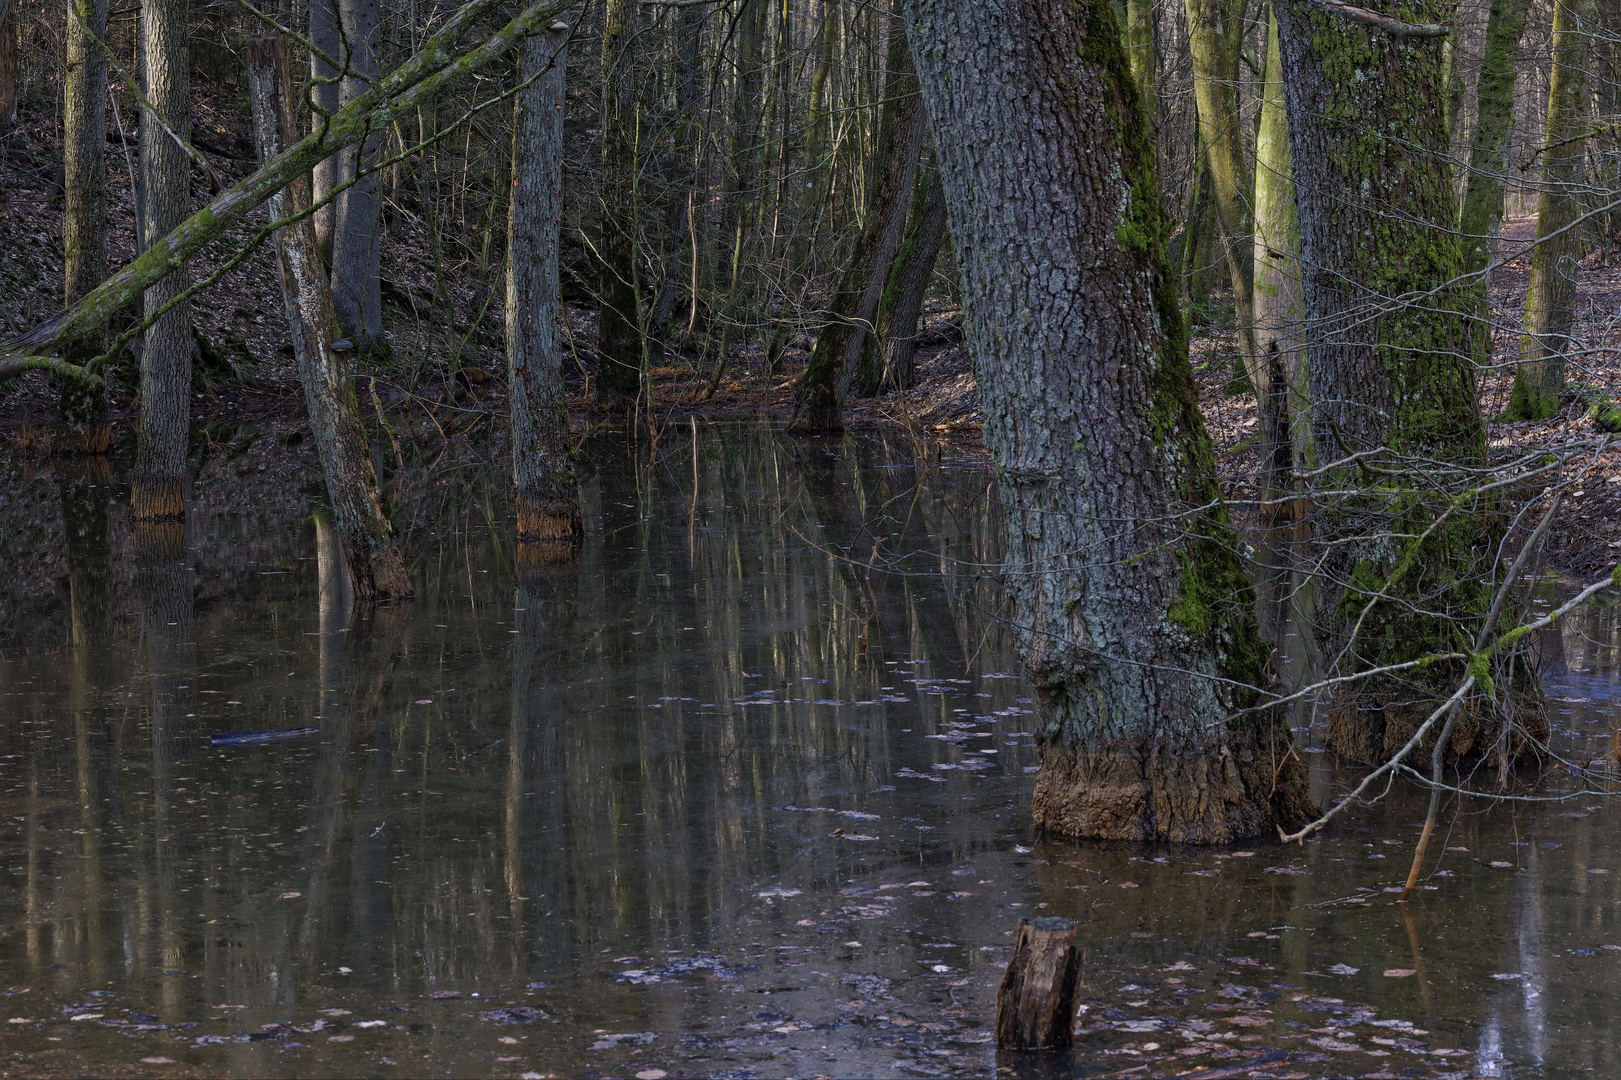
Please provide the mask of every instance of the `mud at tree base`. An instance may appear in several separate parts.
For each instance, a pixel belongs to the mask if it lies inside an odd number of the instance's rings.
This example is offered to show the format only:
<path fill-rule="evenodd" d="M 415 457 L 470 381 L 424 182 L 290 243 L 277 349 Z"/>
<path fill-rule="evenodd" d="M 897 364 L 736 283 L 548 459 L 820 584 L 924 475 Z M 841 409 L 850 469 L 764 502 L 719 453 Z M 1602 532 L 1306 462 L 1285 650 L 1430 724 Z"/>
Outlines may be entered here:
<path fill-rule="evenodd" d="M 1232 743 L 1198 752 L 1178 752 L 1148 748 L 1142 751 L 1078 751 L 1051 743 L 1041 748 L 1041 764 L 1032 798 L 1032 818 L 1037 829 L 1079 839 L 1149 840 L 1198 844 L 1225 844 L 1298 826 L 1319 813 L 1308 794 L 1307 776 L 1286 729 L 1269 726 L 1232 732 Z"/>

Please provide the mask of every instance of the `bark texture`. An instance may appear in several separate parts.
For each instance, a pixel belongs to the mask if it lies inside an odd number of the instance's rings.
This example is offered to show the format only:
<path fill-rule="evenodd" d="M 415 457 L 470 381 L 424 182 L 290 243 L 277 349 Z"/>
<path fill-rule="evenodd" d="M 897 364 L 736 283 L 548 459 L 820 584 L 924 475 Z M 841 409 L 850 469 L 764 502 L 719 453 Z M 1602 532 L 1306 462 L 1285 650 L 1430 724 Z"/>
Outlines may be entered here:
<path fill-rule="evenodd" d="M 64 84 L 63 144 L 64 208 L 64 305 L 70 307 L 104 279 L 107 273 L 105 147 L 106 58 L 97 42 L 105 39 L 109 0 L 73 0 L 66 27 L 66 66 Z M 53 441 L 53 449 L 74 453 L 106 453 L 111 443 L 106 388 L 74 379 L 58 377 L 60 433 Z M 65 360 L 82 366 L 102 351 L 105 334 L 95 330 L 69 343 L 63 351 Z"/>
<path fill-rule="evenodd" d="M 574 548 L 583 533 L 578 487 L 569 462 L 569 423 L 562 373 L 563 335 L 559 269 L 565 53 L 569 27 L 559 21 L 545 34 L 529 37 L 520 56 L 519 79 L 528 83 L 515 102 L 505 313 L 509 392 L 519 543 Z"/>
<path fill-rule="evenodd" d="M 356 599 L 365 602 L 387 602 L 412 595 L 404 559 L 383 504 L 347 356 L 333 351 L 335 317 L 328 280 L 319 259 L 313 221 L 306 217 L 276 231 L 274 239 L 282 293 L 311 427 Z M 273 160 L 296 135 L 286 41 L 276 36 L 264 36 L 247 43 L 255 144 L 262 161 Z M 267 202 L 272 221 L 309 209 L 309 181 L 299 177 Z"/>
<path fill-rule="evenodd" d="M 10 0 L 0 21 L 0 127 L 8 127 L 16 122 L 17 116 L 17 96 L 19 69 L 18 59 L 19 33 L 19 13 L 20 3 L 16 0 Z"/>
<path fill-rule="evenodd" d="M 1581 214 L 1586 152 L 1587 103 L 1585 62 L 1588 42 L 1594 31 L 1595 0 L 1558 0 L 1554 9 L 1553 60 L 1538 207 L 1537 241 L 1533 253 L 1524 316 L 1524 325 L 1508 417 L 1520 420 L 1543 420 L 1557 413 L 1575 308 L 1577 264 L 1582 257 L 1585 237 L 1576 223 Z"/>
<path fill-rule="evenodd" d="M 601 50 L 602 88 L 601 213 L 599 235 L 599 326 L 597 387 L 599 399 L 612 406 L 627 409 L 634 407 L 641 393 L 644 355 L 638 305 L 638 279 L 635 256 L 637 206 L 636 193 L 636 149 L 633 132 L 636 118 L 630 47 L 634 32 L 635 5 L 633 0 L 606 0 Z"/>
<path fill-rule="evenodd" d="M 306 92 L 312 107 L 311 128 L 318 131 L 323 123 L 340 109 L 340 87 L 346 52 L 340 28 L 337 0 L 309 0 L 308 38 L 314 49 L 310 55 L 310 82 Z M 342 181 L 344 154 L 335 153 L 316 164 L 313 170 L 313 200 L 321 205 L 313 213 L 318 244 L 325 255 L 330 256 L 335 232 L 336 206 L 330 199 L 331 193 Z"/>
<path fill-rule="evenodd" d="M 1006 576 L 1023 654 L 1040 696 L 1042 763 L 1033 802 L 1036 825 L 1073 836 L 1220 843 L 1270 831 L 1311 812 L 1304 772 L 1293 755 L 1287 726 L 1265 714 L 1232 715 L 1252 701 L 1265 656 L 1256 631 L 1253 593 L 1220 499 L 1211 445 L 1199 411 L 1181 314 L 1165 263 L 1167 221 L 1155 187 L 1154 154 L 1110 0 L 911 0 L 907 5 L 924 97 L 935 131 L 953 239 L 962 269 L 970 346 L 1005 510 Z"/>
<path fill-rule="evenodd" d="M 919 159 L 927 133 L 925 117 L 918 105 L 918 84 L 905 21 L 898 13 L 892 15 L 887 53 L 883 113 L 875 153 L 876 173 L 863 227 L 833 297 L 800 383 L 789 431 L 812 432 L 836 430 L 842 427 L 841 406 L 854 381 L 856 393 L 869 394 L 876 390 L 876 372 L 858 373 L 868 333 L 873 331 L 887 278 L 907 224 Z"/>
<path fill-rule="evenodd" d="M 158 118 L 143 116 L 140 128 L 143 236 L 149 241 L 165 236 L 187 219 L 190 212 L 190 157 L 169 132 L 189 140 L 189 53 L 187 45 L 187 0 L 143 0 L 140 20 L 146 95 Z M 153 520 L 182 518 L 190 398 L 192 333 L 189 302 L 179 302 L 146 330 L 140 373 L 140 402 L 136 462 L 132 486 L 132 512 L 137 519 Z M 183 293 L 190 279 L 183 264 L 145 291 L 145 312 L 150 317 Z"/>

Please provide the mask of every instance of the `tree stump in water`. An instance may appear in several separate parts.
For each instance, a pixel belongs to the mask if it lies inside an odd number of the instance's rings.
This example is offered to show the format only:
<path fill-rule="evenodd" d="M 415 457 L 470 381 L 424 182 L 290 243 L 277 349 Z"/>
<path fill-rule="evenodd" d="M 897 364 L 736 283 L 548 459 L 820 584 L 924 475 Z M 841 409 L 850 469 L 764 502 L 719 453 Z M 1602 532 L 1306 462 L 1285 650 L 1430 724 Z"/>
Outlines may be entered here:
<path fill-rule="evenodd" d="M 1046 917 L 1035 920 L 1023 919 L 1019 923 L 1013 956 L 1001 983 L 997 998 L 996 1036 L 999 1049 L 1044 1049 L 1069 1047 L 1072 1043 L 1081 968 L 1080 954 L 1074 943 L 1075 922 L 1060 917 Z"/>

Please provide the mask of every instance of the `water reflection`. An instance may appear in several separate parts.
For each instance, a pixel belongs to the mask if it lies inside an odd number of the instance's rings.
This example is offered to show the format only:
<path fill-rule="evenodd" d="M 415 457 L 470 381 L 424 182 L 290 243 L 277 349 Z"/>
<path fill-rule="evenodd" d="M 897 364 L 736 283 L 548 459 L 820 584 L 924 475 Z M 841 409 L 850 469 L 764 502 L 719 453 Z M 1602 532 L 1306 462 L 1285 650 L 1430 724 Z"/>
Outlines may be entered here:
<path fill-rule="evenodd" d="M 335 1076 L 400 1067 L 496 1075 L 661 1068 L 724 1075 L 986 1073 L 998 1065 L 984 1038 L 1012 926 L 1035 911 L 1079 917 L 1089 956 L 1087 1030 L 1074 1055 L 1042 1067 L 1063 1076 L 1113 1071 L 1180 1052 L 1186 1066 L 1233 1061 L 1271 1046 L 1359 1074 L 1558 1076 L 1579 1065 L 1615 1071 L 1616 884 L 1621 858 L 1597 801 L 1449 813 L 1433 889 L 1409 912 L 1388 903 L 1423 814 L 1422 796 L 1400 790 L 1304 848 L 1209 852 L 1036 841 L 1027 834 L 1034 709 L 997 612 L 994 491 L 978 467 L 923 467 L 906 448 L 875 442 L 794 442 L 760 429 L 698 430 L 671 435 L 656 453 L 612 438 L 588 444 L 584 546 L 574 561 L 515 565 L 495 450 L 439 447 L 393 481 L 420 599 L 380 610 L 354 609 L 332 530 L 285 471 L 305 468 L 278 432 L 239 432 L 202 466 L 185 528 L 131 532 L 117 474 L 13 472 L 0 503 L 0 536 L 35 538 L 0 596 L 7 632 L 0 658 L 0 885 L 8 918 L 0 943 L 9 1047 L 35 1071 L 94 1072 L 156 1056 L 207 1072 Z M 1617 646 L 1612 609 L 1590 609 L 1565 622 L 1543 656 L 1564 747 L 1591 755 L 1608 748 Z M 221 734 L 308 728 L 312 737 L 247 745 L 211 742 Z M 1321 755 L 1315 781 L 1324 797 L 1343 791 L 1356 772 Z M 1302 586 L 1280 572 L 1261 589 L 1275 604 Z M 253 461 L 277 453 L 286 468 L 262 481 Z"/>

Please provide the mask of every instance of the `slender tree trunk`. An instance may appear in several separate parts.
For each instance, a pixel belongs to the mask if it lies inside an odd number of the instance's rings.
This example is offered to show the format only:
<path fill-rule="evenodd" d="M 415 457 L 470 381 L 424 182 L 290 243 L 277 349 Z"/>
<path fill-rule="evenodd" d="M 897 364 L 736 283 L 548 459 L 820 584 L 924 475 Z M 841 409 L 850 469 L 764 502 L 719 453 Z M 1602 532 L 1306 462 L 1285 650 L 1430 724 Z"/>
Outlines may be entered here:
<path fill-rule="evenodd" d="M 580 495 L 569 462 L 569 422 L 562 374 L 563 320 L 559 278 L 560 219 L 563 193 L 563 119 L 567 25 L 559 20 L 543 35 L 531 36 L 524 44 L 518 71 L 520 80 L 531 80 L 515 101 L 505 314 L 518 542 L 530 554 L 572 554 L 582 534 Z"/>
<path fill-rule="evenodd" d="M 913 202 L 912 218 L 900 251 L 896 257 L 880 310 L 881 339 L 877 344 L 878 393 L 908 389 L 915 381 L 914 364 L 917 328 L 936 260 L 946 235 L 946 206 L 938 167 L 932 167 L 921 181 Z"/>
<path fill-rule="evenodd" d="M 1275 15 L 1269 18 L 1266 70 L 1257 136 L 1254 213 L 1253 276 L 1255 344 L 1264 378 L 1257 386 L 1261 407 L 1263 518 L 1276 522 L 1292 516 L 1296 507 L 1281 502 L 1295 486 L 1289 474 L 1293 466 L 1308 466 L 1314 460 L 1310 432 L 1310 402 L 1305 353 L 1301 343 L 1304 315 L 1299 259 L 1299 238 Z M 1273 387 L 1273 373 L 1281 374 L 1282 386 Z"/>
<path fill-rule="evenodd" d="M 1287 726 L 1262 714 L 1229 719 L 1252 701 L 1265 657 L 1256 629 L 1253 592 L 1221 503 L 1213 453 L 1200 413 L 1181 315 L 1166 263 L 1167 222 L 1156 187 L 1153 150 L 1110 0 L 1005 0 L 910 0 L 907 6 L 963 278 L 969 340 L 1002 495 L 1008 586 L 1022 651 L 1039 695 L 1042 763 L 1032 804 L 1037 827 L 1075 836 L 1220 843 L 1263 833 L 1311 813 L 1304 772 L 1292 754 Z"/>
<path fill-rule="evenodd" d="M 1126 16 L 1126 39 L 1131 73 L 1137 84 L 1140 104 L 1148 120 L 1150 133 L 1155 129 L 1157 82 L 1157 58 L 1155 45 L 1154 6 L 1153 0 L 1125 0 Z"/>
<path fill-rule="evenodd" d="M 107 60 L 96 41 L 105 40 L 109 0 L 73 0 L 66 27 L 67 48 L 64 94 L 63 154 L 64 158 L 64 305 L 72 306 L 105 278 L 107 271 L 105 153 L 105 104 L 107 88 Z M 105 453 L 111 444 L 106 386 L 92 386 L 75 379 L 58 377 L 59 415 L 63 429 L 54 446 L 71 453 Z M 69 343 L 62 354 L 67 362 L 83 365 L 102 351 L 106 334 L 94 332 Z"/>
<path fill-rule="evenodd" d="M 412 595 L 404 559 L 383 503 L 347 355 L 333 351 L 334 316 L 329 281 L 319 261 L 313 221 L 308 217 L 276 231 L 274 239 L 283 298 L 313 436 L 320 457 L 335 522 L 341 537 L 356 600 L 383 603 Z M 288 51 L 284 39 L 266 35 L 248 42 L 250 90 L 256 145 L 261 161 L 270 161 L 296 140 Z M 299 177 L 267 201 L 272 222 L 309 207 L 309 182 Z"/>
<path fill-rule="evenodd" d="M 636 405 L 641 392 L 644 356 L 638 306 L 639 300 L 635 253 L 638 208 L 636 194 L 636 110 L 630 44 L 633 35 L 636 7 L 633 0 L 607 0 L 601 49 L 602 83 L 601 213 L 599 238 L 599 325 L 597 393 L 600 400 L 611 407 L 628 410 Z"/>
<path fill-rule="evenodd" d="M 19 74 L 19 37 L 20 3 L 16 0 L 0 0 L 0 4 L 5 4 L 5 12 L 0 17 L 0 128 L 8 127 L 17 121 L 17 97 Z"/>
<path fill-rule="evenodd" d="M 1577 265 L 1583 254 L 1585 236 L 1576 223 L 1581 214 L 1586 152 L 1587 100 L 1585 66 L 1588 40 L 1594 32 L 1594 0 L 1557 0 L 1554 11 L 1553 57 L 1538 209 L 1538 226 L 1524 314 L 1524 325 L 1508 417 L 1520 420 L 1540 420 L 1553 416 L 1558 410 L 1575 310 Z"/>
<path fill-rule="evenodd" d="M 188 218 L 190 211 L 190 159 L 168 131 L 189 140 L 189 55 L 187 47 L 187 0 L 143 0 L 140 18 L 147 98 L 159 117 L 143 116 L 140 128 L 144 235 L 150 241 L 165 236 Z M 140 408 L 135 474 L 132 480 L 132 508 L 135 518 L 153 520 L 182 518 L 190 399 L 192 334 L 189 301 L 175 305 L 147 330 L 141 359 Z M 184 291 L 189 282 L 189 271 L 182 265 L 145 291 L 145 308 L 149 317 Z"/>
<path fill-rule="evenodd" d="M 340 331 L 355 343 L 361 356 L 388 351 L 382 331 L 380 287 L 380 176 L 374 171 L 385 134 L 380 130 L 339 153 L 341 180 L 358 179 L 335 199 L 331 263 L 332 296 Z M 339 106 L 348 105 L 370 89 L 379 72 L 375 51 L 380 32 L 378 0 L 338 0 L 342 36 L 349 49 L 347 69 L 339 87 Z"/>
<path fill-rule="evenodd" d="M 1241 131 L 1238 96 L 1242 45 L 1245 31 L 1242 0 L 1185 0 L 1199 124 L 1207 154 L 1218 228 L 1232 287 L 1237 339 L 1244 373 L 1259 393 L 1265 383 L 1256 351 L 1253 321 L 1251 183 Z"/>
<path fill-rule="evenodd" d="M 330 65 L 313 50 L 310 55 L 310 84 L 306 92 L 312 104 L 311 131 L 319 130 L 324 116 L 336 113 L 340 107 L 342 67 L 348 59 L 340 26 L 338 8 L 339 0 L 309 0 L 308 31 L 311 45 L 341 66 Z M 330 260 L 335 236 L 336 204 L 329 200 L 331 192 L 344 180 L 343 169 L 347 157 L 344 152 L 338 152 L 318 163 L 313 170 L 313 198 L 319 207 L 314 213 L 317 241 L 324 257 Z"/>
<path fill-rule="evenodd" d="M 1484 272 L 1496 254 L 1503 208 L 1513 122 L 1517 53 L 1530 5 L 1529 0 L 1492 0 L 1477 90 L 1478 119 L 1471 144 L 1467 179 L 1459 217 L 1459 230 L 1463 245 L 1462 271 L 1479 277 L 1469 280 L 1471 357 L 1476 365 L 1483 368 L 1492 361 L 1492 334 L 1488 299 L 1489 277 Z"/>
<path fill-rule="evenodd" d="M 674 102 L 677 119 L 672 153 L 677 178 L 668 217 L 672 251 L 688 252 L 689 210 L 698 202 L 699 164 L 697 111 L 698 99 L 698 53 L 707 7 L 695 4 L 680 9 L 675 30 L 677 63 L 674 75 Z M 682 256 L 678 253 L 670 260 L 671 269 L 659 293 L 649 325 L 648 362 L 650 367 L 660 366 L 663 360 L 665 343 L 682 289 Z M 695 263 L 698 256 L 694 250 L 689 255 Z"/>
<path fill-rule="evenodd" d="M 1342 674 L 1452 650 L 1456 640 L 1474 641 L 1486 613 L 1501 527 L 1487 498 L 1455 503 L 1448 492 L 1471 489 L 1485 463 L 1485 432 L 1478 408 L 1459 278 L 1463 255 L 1454 228 L 1457 203 L 1447 160 L 1451 140 L 1441 109 L 1414 108 L 1413 102 L 1440 102 L 1445 91 L 1438 35 L 1387 32 L 1299 0 L 1275 0 L 1298 211 L 1315 443 L 1319 466 L 1359 453 L 1377 456 L 1324 473 L 1322 487 L 1356 494 L 1318 500 L 1313 519 L 1321 576 L 1317 631 Z M 1406 678 L 1398 675 L 1344 685 L 1329 703 L 1329 740 L 1352 757 L 1381 760 L 1403 744 L 1462 672 L 1461 665 L 1439 661 Z M 1494 713 L 1471 709 L 1473 730 L 1486 742 Z M 1413 10 L 1419 20 L 1445 17 L 1440 0 Z M 1478 745 L 1470 734 L 1458 733 L 1454 746 Z M 1347 79 L 1347 64 L 1364 75 Z"/>
<path fill-rule="evenodd" d="M 886 281 L 908 219 L 918 163 L 927 133 L 925 116 L 918 106 L 917 78 L 907 38 L 905 22 L 897 12 L 892 15 L 884 87 L 885 105 L 877 139 L 875 183 L 866 209 L 862 232 L 841 278 L 800 384 L 790 430 L 800 432 L 830 431 L 842 427 L 841 404 L 854 383 L 857 393 L 872 394 L 878 381 L 874 372 L 858 372 L 867 334 L 873 330 Z"/>

